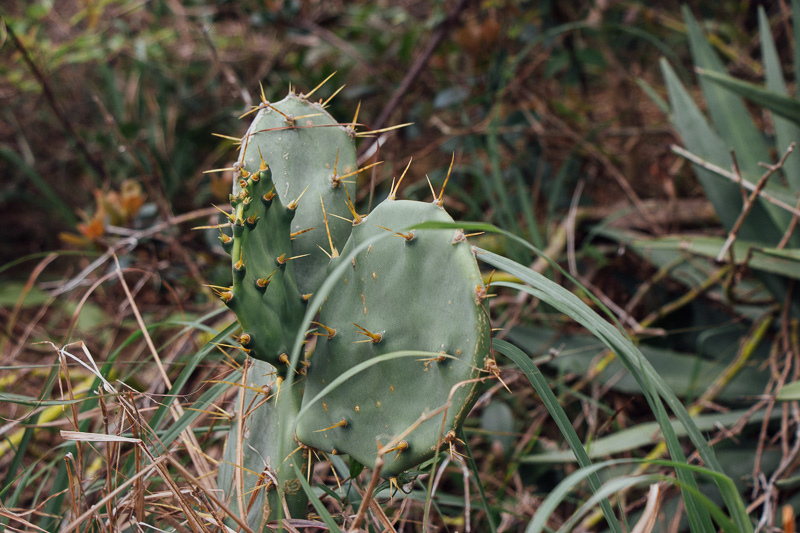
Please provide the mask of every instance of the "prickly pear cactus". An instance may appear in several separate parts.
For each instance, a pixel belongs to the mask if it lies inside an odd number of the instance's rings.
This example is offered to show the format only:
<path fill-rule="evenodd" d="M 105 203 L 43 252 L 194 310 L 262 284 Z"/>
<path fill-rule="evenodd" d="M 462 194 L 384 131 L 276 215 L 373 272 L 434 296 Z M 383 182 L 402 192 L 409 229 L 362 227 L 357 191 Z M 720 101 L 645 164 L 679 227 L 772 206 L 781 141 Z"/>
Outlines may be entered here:
<path fill-rule="evenodd" d="M 384 456 L 384 476 L 395 475 L 432 457 L 439 439 L 454 439 L 455 431 L 471 407 L 477 376 L 490 350 L 490 323 L 481 301 L 486 294 L 473 252 L 461 231 L 449 230 L 402 231 L 410 226 L 425 221 L 453 222 L 451 217 L 438 204 L 387 199 L 355 227 L 341 255 L 346 256 L 355 246 L 378 233 L 394 233 L 358 254 L 322 308 L 320 320 L 330 334 L 320 337 L 309 366 L 303 406 L 333 379 L 355 365 L 379 355 L 404 350 L 416 350 L 439 353 L 440 357 L 389 360 L 371 367 L 326 396 L 299 420 L 296 437 L 305 444 L 331 452 L 346 453 L 367 466 L 374 464 L 377 450 L 411 428 L 410 432 L 398 442 L 393 453 Z M 449 406 L 443 413 L 431 415 L 449 402 Z"/>
<path fill-rule="evenodd" d="M 308 455 L 306 450 L 292 454 L 289 460 L 277 456 L 281 434 L 281 410 L 286 411 L 286 422 L 291 423 L 300 408 L 301 388 L 296 382 L 291 388 L 280 387 L 275 368 L 264 362 L 255 360 L 248 370 L 247 388 L 241 391 L 237 403 L 236 412 L 218 471 L 218 485 L 226 496 L 228 507 L 238 514 L 242 508 L 247 521 L 255 532 L 270 531 L 267 526 L 268 521 L 276 519 L 281 501 L 276 485 L 280 483 L 291 515 L 295 517 L 305 517 L 308 501 L 294 472 L 293 462 L 298 460 L 301 471 L 306 471 Z M 238 438 L 238 429 L 241 424 L 243 439 Z M 241 487 L 236 488 L 239 481 L 241 475 Z M 286 454 L 293 451 L 284 449 Z"/>
<path fill-rule="evenodd" d="M 347 194 L 352 195 L 356 166 L 355 134 L 353 129 L 340 124 L 318 103 L 313 103 L 301 95 L 290 94 L 277 103 L 269 103 L 264 100 L 244 139 L 238 163 L 241 169 L 258 169 L 262 158 L 269 164 L 278 197 L 286 205 L 300 197 L 290 231 L 297 236 L 293 238 L 291 256 L 304 256 L 294 264 L 299 290 L 304 294 L 314 292 L 325 277 L 329 258 L 320 248 L 330 251 L 330 245 L 341 248 L 350 234 L 350 223 L 335 216 L 348 216 Z M 329 241 L 322 212 L 323 204 L 328 215 Z M 239 184 L 234 182 L 234 197 L 238 194 Z"/>
<path fill-rule="evenodd" d="M 276 103 L 268 103 L 262 94 L 262 104 L 244 139 L 235 169 L 230 234 L 222 234 L 223 245 L 232 255 L 233 286 L 215 288 L 243 326 L 238 340 L 247 354 L 263 361 L 253 368 L 255 388 L 276 386 L 268 363 L 276 367 L 277 376 L 294 376 L 294 385 L 276 401 L 259 402 L 259 395 L 248 389 L 239 396 L 247 415 L 240 440 L 237 421 L 232 425 L 218 482 L 236 511 L 243 507 L 253 529 L 258 531 L 281 514 L 280 495 L 284 497 L 292 516 L 302 518 L 308 504 L 286 464 L 300 460 L 277 457 L 301 445 L 350 455 L 364 465 L 374 466 L 378 449 L 383 447 L 383 476 L 393 476 L 430 458 L 439 444 L 451 442 L 474 400 L 479 370 L 490 355 L 490 324 L 482 300 L 487 296 L 472 250 L 461 230 L 407 230 L 409 226 L 428 221 L 453 222 L 437 198 L 433 203 L 395 200 L 395 191 L 366 218 L 356 214 L 348 187 L 357 174 L 353 128 L 339 124 L 319 105 L 293 94 Z M 288 368 L 289 351 L 302 328 L 308 297 L 343 258 L 365 241 L 381 233 L 388 236 L 358 253 L 321 308 L 315 349 L 305 354 L 299 368 Z M 358 364 L 383 354 L 410 350 L 430 353 L 428 357 L 396 359 L 375 364 L 331 392 L 315 405 L 310 402 L 329 382 Z M 244 492 L 253 496 L 237 502 L 237 468 L 245 468 Z M 281 411 L 295 418 L 296 435 L 287 430 Z M 257 490 L 271 473 L 277 473 L 270 490 Z M 297 419 L 301 401 L 306 413 Z"/>

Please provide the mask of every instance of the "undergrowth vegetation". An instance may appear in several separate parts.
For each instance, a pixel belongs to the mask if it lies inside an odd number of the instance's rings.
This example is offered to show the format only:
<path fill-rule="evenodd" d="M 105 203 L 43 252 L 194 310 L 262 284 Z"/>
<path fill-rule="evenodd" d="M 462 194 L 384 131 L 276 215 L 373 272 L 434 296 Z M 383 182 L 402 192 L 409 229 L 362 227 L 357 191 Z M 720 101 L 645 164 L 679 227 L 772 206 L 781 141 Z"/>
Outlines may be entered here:
<path fill-rule="evenodd" d="M 0 256 L 0 530 L 17 531 L 552 531 L 793 531 L 800 495 L 800 234 L 796 229 L 800 212 L 800 104 L 796 74 L 800 69 L 800 2 L 735 3 L 561 2 L 202 2 L 109 0 L 93 2 L 35 0 L 0 6 L 0 204 L 5 221 Z M 343 292 L 337 276 L 370 242 L 343 247 L 348 235 L 320 241 L 334 267 L 317 271 L 309 313 L 289 314 L 270 325 L 286 346 L 270 356 L 279 373 L 248 356 L 251 338 L 225 304 L 234 264 L 222 245 L 243 204 L 237 155 L 256 107 L 282 99 L 288 90 L 314 95 L 337 121 L 358 131 L 346 202 L 322 207 L 352 219 L 371 212 L 389 197 L 444 204 L 454 220 L 417 218 L 384 234 L 385 240 L 463 230 L 480 266 L 477 303 L 491 318 L 491 356 L 457 381 L 474 384 L 475 404 L 425 459 L 381 478 L 383 461 L 397 460 L 409 445 L 347 441 L 363 460 L 297 445 L 289 385 L 307 383 L 303 363 L 333 335 L 315 309 Z M 397 346 L 370 363 L 340 367 L 320 381 L 342 394 L 391 358 L 395 375 L 434 359 Z M 382 337 L 355 322 L 339 302 L 330 319 L 356 326 L 355 338 L 376 344 Z M 413 319 L 414 303 L 399 289 L 380 304 Z M 437 332 L 451 327 L 426 305 L 424 320 Z M 291 469 L 291 484 L 276 492 L 278 463 Z M 222 488 L 240 476 L 251 477 L 247 490 Z M 346 155 L 328 145 L 335 174 Z M 425 292 L 437 293 L 436 273 L 426 272 Z M 329 428 L 303 427 L 307 442 Z M 268 495 L 278 512 L 257 512 Z"/>

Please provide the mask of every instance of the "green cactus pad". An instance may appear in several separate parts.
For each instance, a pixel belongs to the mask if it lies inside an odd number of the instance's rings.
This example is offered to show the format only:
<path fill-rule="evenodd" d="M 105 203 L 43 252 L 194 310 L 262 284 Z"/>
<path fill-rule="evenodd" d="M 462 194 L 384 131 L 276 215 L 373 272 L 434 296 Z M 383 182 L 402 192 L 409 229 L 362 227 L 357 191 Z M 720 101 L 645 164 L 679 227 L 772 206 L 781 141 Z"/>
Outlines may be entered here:
<path fill-rule="evenodd" d="M 405 358 L 382 362 L 355 376 L 313 405 L 298 422 L 297 438 L 307 445 L 331 452 L 347 453 L 364 465 L 374 465 L 379 447 L 417 424 L 397 450 L 384 455 L 383 476 L 393 476 L 432 457 L 440 437 L 451 440 L 473 403 L 478 373 L 490 351 L 490 323 L 482 302 L 486 293 L 474 255 L 462 232 L 453 230 L 421 230 L 411 233 L 404 229 L 424 221 L 452 222 L 452 218 L 436 203 L 386 200 L 354 228 L 341 256 L 345 256 L 358 244 L 379 233 L 396 233 L 361 251 L 321 308 L 320 323 L 336 332 L 328 337 L 320 336 L 308 370 L 303 406 L 340 374 L 358 364 L 382 354 L 409 349 L 445 354 L 453 357 Z M 441 412 L 420 423 L 424 417 L 446 404 L 453 391 L 443 426 Z"/>
<path fill-rule="evenodd" d="M 305 308 L 305 302 L 297 287 L 294 271 L 290 266 L 292 250 L 289 227 L 295 212 L 282 204 L 275 192 L 270 170 L 263 168 L 253 173 L 243 172 L 239 178 L 237 195 L 233 197 L 234 216 L 231 252 L 232 258 L 233 284 L 231 290 L 221 295 L 227 306 L 234 311 L 243 329 L 240 341 L 253 357 L 277 366 L 284 366 L 284 360 L 300 328 Z"/>
<path fill-rule="evenodd" d="M 306 471 L 308 455 L 306 450 L 295 452 L 287 462 L 277 456 L 281 437 L 281 410 L 286 411 L 286 420 L 290 423 L 299 410 L 301 390 L 299 384 L 294 384 L 290 391 L 285 385 L 278 393 L 275 369 L 269 364 L 255 360 L 248 371 L 248 389 L 240 390 L 236 414 L 242 413 L 243 439 L 239 443 L 237 418 L 233 420 L 219 468 L 217 482 L 224 495 L 229 509 L 239 514 L 239 507 L 236 472 L 241 472 L 243 485 L 242 505 L 246 515 L 246 521 L 255 532 L 273 531 L 266 524 L 277 519 L 280 500 L 273 479 L 280 479 L 289 511 L 293 518 L 306 518 L 308 500 L 295 474 L 292 462 L 299 461 L 301 471 Z M 284 454 L 288 455 L 295 446 L 291 441 L 285 447 Z M 241 458 L 237 457 L 240 444 L 242 454 Z"/>
<path fill-rule="evenodd" d="M 271 169 L 279 198 L 285 206 L 302 195 L 291 228 L 292 234 L 314 228 L 296 237 L 292 243 L 292 256 L 305 256 L 294 264 L 298 286 L 302 293 L 313 293 L 324 279 L 330 258 L 319 247 L 331 253 L 322 213 L 321 199 L 329 215 L 349 216 L 344 188 L 352 195 L 355 175 L 339 181 L 339 177 L 356 171 L 356 155 L 353 130 L 340 124 L 330 116 L 321 104 L 310 102 L 302 96 L 290 94 L 281 101 L 269 104 L 263 103 L 244 138 L 238 164 L 249 171 L 259 168 L 262 156 Z M 327 216 L 333 245 L 341 249 L 350 233 L 350 223 L 333 216 Z M 239 193 L 238 184 L 234 182 L 234 196 Z"/>

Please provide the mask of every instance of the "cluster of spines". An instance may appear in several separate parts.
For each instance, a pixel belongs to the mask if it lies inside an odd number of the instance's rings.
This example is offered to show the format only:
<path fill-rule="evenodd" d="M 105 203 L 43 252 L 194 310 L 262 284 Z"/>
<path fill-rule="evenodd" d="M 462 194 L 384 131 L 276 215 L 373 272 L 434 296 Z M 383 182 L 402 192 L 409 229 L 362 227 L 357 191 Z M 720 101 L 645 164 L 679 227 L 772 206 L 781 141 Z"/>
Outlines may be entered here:
<path fill-rule="evenodd" d="M 216 288 L 218 295 L 236 314 L 244 331 L 238 338 L 242 349 L 252 356 L 276 366 L 288 360 L 286 355 L 297 333 L 305 308 L 305 298 L 298 291 L 292 270 L 285 267 L 292 258 L 290 224 L 297 205 L 296 201 L 284 206 L 276 194 L 270 171 L 262 157 L 258 171 L 250 172 L 240 164 L 235 168 L 238 190 L 231 198 L 233 213 L 228 215 L 232 231 L 230 235 L 223 233 L 220 237 L 224 247 L 232 256 L 232 286 L 228 288 Z"/>

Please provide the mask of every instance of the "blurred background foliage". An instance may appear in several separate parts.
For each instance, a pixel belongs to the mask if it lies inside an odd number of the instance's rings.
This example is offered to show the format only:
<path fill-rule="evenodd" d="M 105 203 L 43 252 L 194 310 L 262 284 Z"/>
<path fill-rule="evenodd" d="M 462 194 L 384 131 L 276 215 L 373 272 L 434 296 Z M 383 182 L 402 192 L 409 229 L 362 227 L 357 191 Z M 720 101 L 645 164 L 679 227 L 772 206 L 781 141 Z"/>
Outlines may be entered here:
<path fill-rule="evenodd" d="M 0 210 L 6 222 L 0 230 L 0 301 L 2 366 L 23 365 L 0 390 L 37 399 L 58 392 L 47 369 L 55 359 L 51 348 L 36 341 L 84 341 L 99 362 L 121 357 L 114 374 L 139 391 L 165 392 L 141 343 L 132 342 L 138 328 L 120 285 L 98 281 L 114 264 L 93 264 L 111 246 L 123 267 L 140 274 L 135 299 L 156 340 L 169 348 L 170 376 L 220 325 L 220 308 L 204 283 L 227 284 L 230 269 L 212 231 L 190 228 L 218 222 L 210 204 L 226 207 L 231 175 L 203 171 L 230 166 L 236 155 L 232 137 L 242 136 L 247 124 L 237 118 L 259 101 L 260 83 L 268 100 L 280 99 L 291 86 L 307 92 L 335 71 L 337 76 L 318 93 L 325 99 L 344 84 L 329 110 L 344 123 L 360 104 L 358 121 L 375 129 L 403 123 L 412 125 L 359 141 L 360 160 L 385 162 L 359 178 L 362 211 L 388 193 L 388 184 L 414 159 L 401 194 L 421 200 L 430 195 L 426 177 L 439 189 L 454 153 L 455 167 L 445 201 L 455 220 L 486 220 L 535 244 L 594 292 L 639 342 L 644 353 L 696 414 L 724 412 L 729 435 L 711 415 L 703 425 L 742 490 L 772 525 L 781 522 L 775 507 L 757 503 L 800 503 L 793 486 L 797 420 L 784 406 L 754 400 L 798 378 L 797 323 L 789 314 L 798 258 L 781 257 L 787 297 L 766 290 L 747 268 L 712 263 L 700 237 L 724 238 L 728 230 L 716 209 L 690 163 L 670 147 L 682 142 L 670 123 L 668 90 L 658 63 L 663 57 L 701 110 L 707 109 L 695 77 L 687 23 L 679 2 L 468 0 L 422 2 L 98 0 L 34 0 L 0 5 Z M 499 333 L 541 363 L 580 435 L 596 444 L 596 457 L 643 457 L 652 447 L 650 417 L 643 397 L 598 344 L 548 306 L 501 291 L 493 303 Z M 496 512 L 511 530 L 530 518 L 542 496 L 572 469 L 559 437 L 531 390 L 493 388 L 469 427 L 486 479 L 497 483 Z M 787 2 L 693 1 L 686 5 L 729 75 L 763 85 L 765 70 L 759 38 L 758 6 L 774 41 L 779 70 L 796 95 L 793 22 Z M 475 240 L 562 281 L 563 276 L 522 249 L 490 235 Z M 759 137 L 774 138 L 773 117 L 757 104 L 747 106 Z M 42 449 L 60 442 L 55 431 L 44 431 L 24 452 L 53 461 Z M 219 370 L 215 360 L 187 384 L 188 398 Z M 27 417 L 22 403 L 1 413 L 8 419 Z M 776 163 L 785 148 L 773 146 L 764 153 Z M 694 234 L 695 254 L 685 253 L 686 234 Z M 36 502 L 40 496 L 19 490 L 18 501 Z M 519 376 L 510 370 L 504 377 L 512 387 Z"/>

